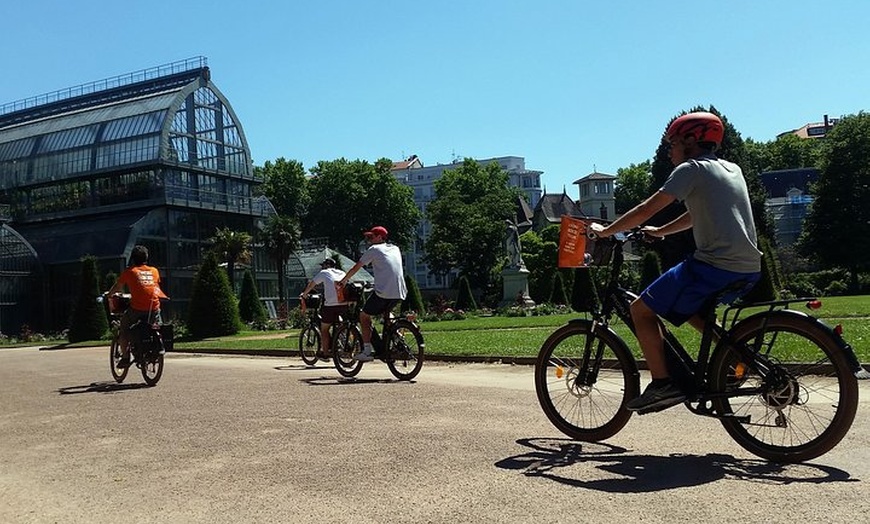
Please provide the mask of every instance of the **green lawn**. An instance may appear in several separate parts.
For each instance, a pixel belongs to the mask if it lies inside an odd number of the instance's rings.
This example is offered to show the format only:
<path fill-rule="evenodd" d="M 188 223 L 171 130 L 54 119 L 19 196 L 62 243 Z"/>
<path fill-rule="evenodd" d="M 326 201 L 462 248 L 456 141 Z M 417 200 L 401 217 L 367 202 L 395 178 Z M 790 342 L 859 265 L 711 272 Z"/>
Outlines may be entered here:
<path fill-rule="evenodd" d="M 426 342 L 426 353 L 430 355 L 488 357 L 532 357 L 536 355 L 543 342 L 556 328 L 581 315 L 572 314 L 535 317 L 484 317 L 455 321 L 432 321 L 420 323 Z M 870 362 L 870 296 L 853 297 L 833 297 L 824 299 L 822 308 L 812 313 L 830 325 L 843 324 L 844 338 L 853 346 L 861 362 Z M 176 349 L 189 351 L 213 349 L 266 352 L 296 350 L 298 330 L 290 330 L 282 332 L 256 332 L 246 331 L 234 336 L 188 342 L 176 342 Z M 692 329 L 686 326 L 674 330 L 687 348 L 698 347 L 700 336 Z M 623 337 L 636 355 L 640 355 L 635 339 L 624 325 L 618 322 L 612 327 Z M 792 309 L 808 311 L 801 303 L 793 303 Z M 93 345 L 96 343 L 82 343 L 75 346 Z"/>

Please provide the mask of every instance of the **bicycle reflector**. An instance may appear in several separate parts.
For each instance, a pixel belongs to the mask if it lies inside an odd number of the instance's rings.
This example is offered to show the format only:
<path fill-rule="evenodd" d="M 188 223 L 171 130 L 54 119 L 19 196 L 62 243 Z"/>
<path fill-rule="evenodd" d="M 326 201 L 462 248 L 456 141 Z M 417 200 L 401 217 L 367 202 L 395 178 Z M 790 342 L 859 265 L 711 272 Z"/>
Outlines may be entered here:
<path fill-rule="evenodd" d="M 839 336 L 842 336 L 844 330 L 842 324 L 838 324 L 834 327 L 833 331 Z"/>
<path fill-rule="evenodd" d="M 822 304 L 821 300 L 816 299 L 807 302 L 806 305 L 807 308 L 815 310 L 821 308 Z"/>
<path fill-rule="evenodd" d="M 557 379 L 561 379 L 563 377 L 564 371 L 561 365 L 557 366 L 556 365 L 555 374 Z"/>

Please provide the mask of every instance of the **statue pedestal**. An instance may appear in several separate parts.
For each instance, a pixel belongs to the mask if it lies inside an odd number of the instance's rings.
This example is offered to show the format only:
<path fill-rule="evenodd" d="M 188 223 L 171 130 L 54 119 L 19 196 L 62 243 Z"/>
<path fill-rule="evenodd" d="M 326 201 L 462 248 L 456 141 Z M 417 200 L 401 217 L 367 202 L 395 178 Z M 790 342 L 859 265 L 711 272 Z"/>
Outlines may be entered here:
<path fill-rule="evenodd" d="M 500 307 L 509 306 L 516 306 L 533 307 L 536 303 L 529 297 L 528 286 L 528 277 L 530 272 L 524 268 L 517 269 L 509 268 L 502 271 L 503 285 L 503 298 L 499 305 Z"/>

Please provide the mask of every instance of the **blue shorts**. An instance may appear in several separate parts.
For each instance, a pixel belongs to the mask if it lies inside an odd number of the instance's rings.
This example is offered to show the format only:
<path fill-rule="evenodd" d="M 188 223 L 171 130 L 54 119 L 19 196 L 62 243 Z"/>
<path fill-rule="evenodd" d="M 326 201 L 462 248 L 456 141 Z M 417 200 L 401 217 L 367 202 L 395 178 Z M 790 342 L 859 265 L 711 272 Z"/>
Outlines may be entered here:
<path fill-rule="evenodd" d="M 740 273 L 719 269 L 690 257 L 663 274 L 646 289 L 642 293 L 640 299 L 658 315 L 677 326 L 682 324 L 701 310 L 706 303 L 720 295 L 719 303 L 729 304 L 749 291 L 760 278 L 760 272 L 752 273 Z"/>

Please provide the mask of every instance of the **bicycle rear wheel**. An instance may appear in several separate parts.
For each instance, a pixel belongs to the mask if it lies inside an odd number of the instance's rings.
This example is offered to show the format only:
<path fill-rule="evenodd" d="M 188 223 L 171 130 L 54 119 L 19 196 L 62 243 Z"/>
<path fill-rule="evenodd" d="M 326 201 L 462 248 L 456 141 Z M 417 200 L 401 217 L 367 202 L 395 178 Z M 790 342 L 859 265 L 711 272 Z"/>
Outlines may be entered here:
<path fill-rule="evenodd" d="M 394 320 L 390 330 L 391 335 L 387 350 L 388 352 L 385 361 L 392 374 L 399 380 L 409 381 L 416 377 L 423 365 L 425 345 L 421 332 L 415 324 L 405 319 Z"/>
<path fill-rule="evenodd" d="M 321 348 L 321 335 L 319 329 L 310 324 L 302 329 L 299 336 L 299 349 L 301 357 L 304 363 L 309 366 L 314 366 L 318 360 L 318 353 Z"/>
<path fill-rule="evenodd" d="M 625 408 L 625 403 L 638 395 L 639 377 L 636 363 L 633 356 L 623 341 L 612 330 L 599 328 L 594 330 L 590 321 L 573 321 L 557 330 L 543 343 L 535 365 L 535 384 L 538 400 L 546 416 L 556 428 L 573 439 L 585 441 L 600 441 L 613 436 L 625 426 L 632 413 Z"/>
<path fill-rule="evenodd" d="M 771 461 L 791 463 L 811 460 L 829 451 L 844 437 L 853 422 L 858 402 L 858 386 L 847 360 L 830 331 L 814 319 L 795 312 L 780 311 L 770 314 L 762 313 L 741 321 L 731 332 L 733 339 L 752 348 L 757 348 L 774 370 L 763 378 L 753 365 L 746 364 L 737 351 L 731 347 L 719 346 L 711 361 L 711 386 L 715 392 L 738 392 L 742 389 L 757 388 L 743 396 L 716 399 L 713 404 L 718 413 L 749 418 L 748 422 L 729 416 L 720 420 L 730 436 L 747 451 Z"/>
<path fill-rule="evenodd" d="M 122 383 L 126 377 L 128 372 L 129 366 L 125 367 L 122 367 L 118 365 L 121 359 L 122 355 L 117 335 L 111 341 L 109 360 L 111 373 L 114 379 L 118 383 Z"/>
<path fill-rule="evenodd" d="M 363 362 L 355 360 L 354 356 L 362 351 L 363 346 L 362 335 L 359 329 L 356 325 L 341 324 L 335 331 L 333 343 L 333 360 L 336 370 L 344 377 L 354 377 L 362 370 Z"/>
<path fill-rule="evenodd" d="M 144 381 L 150 386 L 156 385 L 162 376 L 164 365 L 164 355 L 158 353 L 148 352 L 144 356 L 144 362 L 141 363 L 141 371 Z"/>

